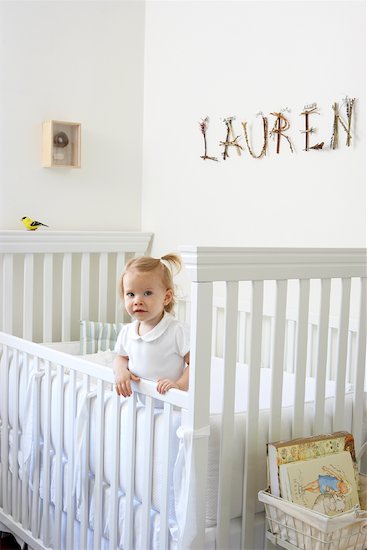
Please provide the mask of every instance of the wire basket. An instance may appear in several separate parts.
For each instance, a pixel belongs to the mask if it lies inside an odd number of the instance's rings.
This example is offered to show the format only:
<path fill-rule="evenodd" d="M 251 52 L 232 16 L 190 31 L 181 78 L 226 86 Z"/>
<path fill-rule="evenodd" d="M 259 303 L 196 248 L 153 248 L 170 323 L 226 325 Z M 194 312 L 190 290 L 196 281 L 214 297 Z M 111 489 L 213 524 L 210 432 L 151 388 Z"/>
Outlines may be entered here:
<path fill-rule="evenodd" d="M 259 500 L 264 503 L 268 529 L 266 535 L 271 542 L 289 550 L 367 550 L 367 513 L 362 510 L 348 512 L 332 518 L 272 495 L 266 491 L 260 491 L 258 495 Z"/>
<path fill-rule="evenodd" d="M 267 529 L 266 536 L 274 544 L 290 550 L 367 550 L 367 514 L 366 510 L 367 476 L 360 473 L 360 498 L 362 509 L 353 511 L 330 517 L 272 495 L 267 491 L 260 491 L 258 495 L 259 501 L 264 503 L 267 522 Z"/>

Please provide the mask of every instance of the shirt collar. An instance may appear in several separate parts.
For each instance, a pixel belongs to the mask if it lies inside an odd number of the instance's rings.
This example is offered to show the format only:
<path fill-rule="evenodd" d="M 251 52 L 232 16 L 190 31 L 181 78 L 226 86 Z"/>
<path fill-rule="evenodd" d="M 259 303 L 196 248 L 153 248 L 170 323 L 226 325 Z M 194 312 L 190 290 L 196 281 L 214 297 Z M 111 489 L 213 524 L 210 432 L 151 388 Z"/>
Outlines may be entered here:
<path fill-rule="evenodd" d="M 131 325 L 130 336 L 133 339 L 138 340 L 140 339 L 146 342 L 150 342 L 159 338 L 163 334 L 174 319 L 173 315 L 165 311 L 163 317 L 159 323 L 150 331 L 143 335 L 138 334 L 139 321 L 135 320 Z"/>

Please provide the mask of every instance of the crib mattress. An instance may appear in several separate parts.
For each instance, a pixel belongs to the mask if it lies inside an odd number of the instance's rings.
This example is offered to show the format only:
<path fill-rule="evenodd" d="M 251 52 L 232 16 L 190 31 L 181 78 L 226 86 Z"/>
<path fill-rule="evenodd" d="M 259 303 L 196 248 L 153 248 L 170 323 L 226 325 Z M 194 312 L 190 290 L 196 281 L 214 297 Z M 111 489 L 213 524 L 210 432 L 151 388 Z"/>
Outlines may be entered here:
<path fill-rule="evenodd" d="M 212 363 L 210 417 L 210 426 L 206 523 L 208 528 L 216 524 L 218 487 L 219 455 L 221 420 L 223 361 L 214 357 Z M 245 428 L 247 404 L 247 389 L 248 366 L 244 364 L 237 364 L 235 409 L 234 444 L 232 451 L 233 462 L 231 515 L 232 519 L 242 515 L 243 460 L 245 445 Z M 269 411 L 270 407 L 270 369 L 261 369 L 259 428 L 260 436 L 258 446 L 258 474 L 257 485 L 259 490 L 266 487 L 266 444 L 268 440 Z M 159 449 L 166 436 L 159 411 L 155 415 L 153 484 L 152 497 L 153 508 L 159 515 L 160 507 L 160 493 L 161 477 Z M 294 374 L 284 373 L 282 407 L 282 438 L 287 439 L 291 437 L 294 391 Z M 137 418 L 138 430 L 136 452 L 136 466 L 135 477 L 137 498 L 141 497 L 142 489 L 144 450 L 144 407 L 140 407 Z M 28 445 L 32 440 L 32 416 L 29 412 L 33 405 L 28 401 L 19 413 L 20 425 L 23 432 L 23 445 L 19 459 L 19 463 L 32 452 Z M 311 378 L 306 380 L 305 417 L 306 432 L 311 433 L 313 416 L 313 404 L 315 388 L 315 380 Z M 327 382 L 326 389 L 325 430 L 332 430 L 334 382 Z M 106 392 L 105 419 L 105 449 L 109 448 L 108 442 L 116 436 L 112 431 L 112 410 L 110 398 L 111 392 Z M 113 355 L 110 351 L 83 357 L 105 365 L 112 365 Z M 352 388 L 349 384 L 346 389 L 346 426 L 351 426 L 352 414 Z M 92 428 L 90 444 L 90 466 L 92 478 L 94 473 L 96 453 L 94 431 Z M 107 488 L 112 478 L 112 462 L 107 453 L 104 462 L 104 478 Z M 19 384 L 30 400 L 32 394 L 29 390 L 29 382 L 25 378 L 25 374 L 21 372 Z M 125 400 L 121 398 L 121 427 L 126 423 L 126 413 Z M 66 404 L 71 397 L 68 377 L 66 374 L 64 382 Z M 18 412 L 10 405 L 9 424 L 14 426 Z M 125 485 L 124 476 L 124 463 L 122 459 L 120 471 L 120 484 L 122 492 Z M 172 458 L 177 454 L 179 438 L 174 433 Z M 91 415 L 91 427 L 95 426 L 95 404 L 92 399 Z M 51 467 L 51 501 L 54 502 L 54 475 Z M 51 443 L 56 439 L 56 420 L 51 427 Z M 180 419 L 178 411 L 174 416 L 174 432 L 179 427 Z M 65 423 L 70 422 L 69 409 L 65 406 Z M 77 385 L 78 405 L 81 398 L 81 382 Z M 11 366 L 9 375 L 10 387 L 15 376 Z M 64 454 L 68 455 L 68 440 L 64 439 Z M 125 442 L 122 428 L 121 447 L 122 456 Z M 180 476 L 181 472 L 176 470 L 182 465 L 172 465 L 172 469 L 176 468 L 175 475 Z M 172 518 L 174 518 L 173 494 L 170 509 Z M 41 393 L 45 390 L 41 381 Z M 262 509 L 258 503 L 258 510 Z M 10 448 L 12 443 L 10 436 Z"/>

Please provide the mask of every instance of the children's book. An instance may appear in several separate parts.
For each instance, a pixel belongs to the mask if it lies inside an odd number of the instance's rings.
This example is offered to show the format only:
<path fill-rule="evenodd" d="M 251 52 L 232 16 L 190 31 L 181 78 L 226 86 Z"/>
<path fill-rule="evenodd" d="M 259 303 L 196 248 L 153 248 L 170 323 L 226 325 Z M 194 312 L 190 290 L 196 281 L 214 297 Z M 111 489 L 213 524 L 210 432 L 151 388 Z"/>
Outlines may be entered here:
<path fill-rule="evenodd" d="M 356 461 L 355 454 L 354 439 L 351 433 L 344 431 L 339 431 L 331 434 L 318 435 L 304 438 L 300 438 L 287 441 L 280 441 L 268 444 L 268 474 L 271 493 L 276 496 L 280 496 L 279 479 L 279 465 L 302 460 L 306 460 L 336 453 L 343 451 L 349 451 L 354 462 Z M 357 466 L 355 464 L 356 474 L 358 476 Z"/>
<path fill-rule="evenodd" d="M 352 457 L 348 451 L 322 456 L 317 458 L 280 465 L 279 469 L 281 497 L 298 504 L 327 515 L 332 516 L 351 510 L 355 505 L 359 505 L 359 501 Z"/>

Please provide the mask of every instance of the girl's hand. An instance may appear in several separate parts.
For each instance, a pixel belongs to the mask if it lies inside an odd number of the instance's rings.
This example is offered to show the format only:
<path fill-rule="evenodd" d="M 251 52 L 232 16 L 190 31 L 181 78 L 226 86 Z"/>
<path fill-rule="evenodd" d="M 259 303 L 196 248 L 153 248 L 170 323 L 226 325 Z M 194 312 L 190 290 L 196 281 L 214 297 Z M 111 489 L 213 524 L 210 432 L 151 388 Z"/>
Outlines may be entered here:
<path fill-rule="evenodd" d="M 159 379 L 157 383 L 157 391 L 161 394 L 165 394 L 168 390 L 172 388 L 181 389 L 177 383 L 171 380 L 167 379 Z"/>
<path fill-rule="evenodd" d="M 140 381 L 140 378 L 132 373 L 127 369 L 121 369 L 115 373 L 115 385 L 116 391 L 119 396 L 127 397 L 131 396 L 132 392 L 131 384 L 131 380 L 138 382 Z"/>
<path fill-rule="evenodd" d="M 182 391 L 187 391 L 189 384 L 189 365 L 184 370 L 182 376 L 176 381 L 168 379 L 159 379 L 157 382 L 157 391 L 162 394 L 166 393 L 169 389 L 173 388 L 178 389 Z M 185 356 L 185 361 L 187 356 L 189 361 L 189 355 Z"/>

